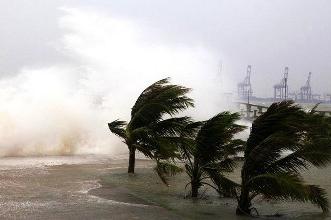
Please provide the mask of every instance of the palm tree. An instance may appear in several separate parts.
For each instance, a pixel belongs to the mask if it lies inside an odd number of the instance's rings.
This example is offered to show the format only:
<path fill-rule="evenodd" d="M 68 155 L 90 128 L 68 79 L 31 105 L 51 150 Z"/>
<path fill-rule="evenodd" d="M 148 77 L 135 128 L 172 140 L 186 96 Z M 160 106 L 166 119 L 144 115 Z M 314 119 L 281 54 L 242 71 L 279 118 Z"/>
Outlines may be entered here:
<path fill-rule="evenodd" d="M 194 122 L 187 124 L 181 133 L 181 142 L 180 147 L 182 155 L 182 159 L 185 164 L 186 172 L 190 178 L 191 192 L 191 197 L 195 198 L 198 197 L 199 188 L 204 185 L 207 185 L 217 190 L 222 196 L 233 196 L 238 185 L 224 176 L 224 173 L 233 171 L 235 164 L 234 158 L 240 150 L 242 151 L 245 142 L 239 139 L 233 139 L 234 135 L 246 128 L 246 127 L 235 123 L 240 117 L 238 113 L 222 112 L 206 121 L 200 122 Z"/>
<path fill-rule="evenodd" d="M 165 78 L 152 84 L 141 93 L 131 110 L 131 118 L 128 123 L 124 121 L 116 120 L 108 124 L 110 131 L 120 137 L 127 146 L 129 150 L 129 162 L 128 173 L 134 173 L 135 163 L 135 154 L 136 150 L 140 151 L 146 156 L 153 159 L 164 160 L 175 157 L 176 155 L 176 147 L 172 140 L 172 136 L 176 135 L 181 130 L 181 126 L 186 123 L 189 119 L 188 117 L 172 117 L 176 114 L 188 108 L 194 106 L 192 99 L 186 96 L 190 89 L 182 86 L 171 84 L 169 82 L 169 78 Z"/>
<path fill-rule="evenodd" d="M 279 103 L 275 103 L 270 106 L 266 112 L 259 117 L 253 122 L 250 135 L 247 141 L 246 148 L 244 154 L 245 158 L 241 173 L 242 182 L 241 187 L 241 191 L 236 212 L 239 215 L 250 215 L 252 210 L 252 201 L 256 196 L 261 195 L 266 198 L 280 200 L 289 199 L 304 202 L 310 202 L 321 208 L 324 212 L 328 212 L 328 200 L 325 190 L 315 185 L 309 185 L 304 182 L 300 174 L 300 170 L 307 169 L 311 166 L 320 167 L 326 166 L 331 160 L 331 144 L 327 127 L 331 127 L 325 117 L 317 114 L 313 111 L 309 112 L 305 112 L 291 101 L 284 101 Z"/>

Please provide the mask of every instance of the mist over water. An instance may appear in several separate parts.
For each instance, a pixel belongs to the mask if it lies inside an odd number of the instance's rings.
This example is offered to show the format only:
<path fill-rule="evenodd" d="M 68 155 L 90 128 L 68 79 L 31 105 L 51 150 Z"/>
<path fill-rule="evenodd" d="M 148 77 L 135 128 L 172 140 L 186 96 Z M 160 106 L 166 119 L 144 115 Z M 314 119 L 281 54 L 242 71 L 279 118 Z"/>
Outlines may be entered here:
<path fill-rule="evenodd" d="M 173 83 L 181 84 L 194 89 L 191 95 L 196 101 L 196 108 L 184 113 L 199 119 L 204 119 L 226 108 L 222 95 L 223 89 L 230 84 L 219 72 L 219 61 L 215 55 L 199 45 L 187 47 L 182 45 L 161 44 L 154 39 L 148 26 L 143 27 L 135 25 L 134 21 L 116 19 L 104 14 L 87 9 L 60 8 L 63 14 L 58 24 L 65 34 L 54 44 L 56 49 L 67 57 L 67 63 L 57 63 L 41 68 L 25 67 L 13 76 L 9 76 L 0 80 L 0 156 L 56 155 L 77 154 L 97 154 L 101 153 L 112 154 L 127 152 L 118 139 L 108 131 L 107 122 L 117 119 L 128 120 L 131 108 L 136 98 L 145 87 L 157 80 L 170 76 Z"/>

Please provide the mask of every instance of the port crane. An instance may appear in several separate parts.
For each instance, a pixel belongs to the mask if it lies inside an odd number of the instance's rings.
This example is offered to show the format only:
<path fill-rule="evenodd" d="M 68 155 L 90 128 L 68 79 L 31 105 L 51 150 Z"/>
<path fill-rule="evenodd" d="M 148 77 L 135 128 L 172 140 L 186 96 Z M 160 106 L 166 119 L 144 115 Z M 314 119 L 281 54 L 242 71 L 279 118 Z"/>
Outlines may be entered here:
<path fill-rule="evenodd" d="M 251 97 L 253 93 L 252 88 L 250 77 L 251 77 L 251 65 L 248 65 L 247 68 L 246 72 L 246 76 L 243 82 L 239 83 L 238 82 L 237 88 L 238 86 L 238 97 L 243 100 L 247 99 L 248 104 L 250 101 L 250 97 Z"/>
<path fill-rule="evenodd" d="M 311 85 L 310 85 L 312 73 L 310 72 L 309 72 L 307 80 L 305 85 L 300 88 L 300 99 L 303 101 L 308 101 L 308 102 L 312 101 L 312 92 Z"/>
<path fill-rule="evenodd" d="M 288 83 L 287 85 L 288 77 L 288 71 L 289 71 L 288 67 L 285 67 L 284 74 L 282 79 L 281 82 L 275 85 L 274 86 L 274 100 L 281 100 L 285 99 L 285 101 L 288 97 Z"/>

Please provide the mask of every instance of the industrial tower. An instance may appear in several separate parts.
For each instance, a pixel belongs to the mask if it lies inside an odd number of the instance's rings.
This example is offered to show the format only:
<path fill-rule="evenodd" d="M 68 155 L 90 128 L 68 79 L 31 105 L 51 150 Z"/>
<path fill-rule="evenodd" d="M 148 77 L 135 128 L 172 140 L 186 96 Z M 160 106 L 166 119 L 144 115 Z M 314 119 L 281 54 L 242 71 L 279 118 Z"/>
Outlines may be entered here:
<path fill-rule="evenodd" d="M 288 67 L 285 67 L 284 74 L 284 75 L 280 83 L 275 85 L 274 86 L 274 100 L 281 100 L 285 99 L 285 101 L 288 97 L 288 86 L 287 82 L 288 78 Z"/>
<path fill-rule="evenodd" d="M 310 83 L 311 79 L 311 77 L 312 73 L 310 72 L 309 71 L 308 78 L 305 85 L 300 88 L 300 99 L 303 101 L 312 101 L 312 91 Z"/>
<path fill-rule="evenodd" d="M 238 89 L 238 97 L 243 100 L 247 100 L 248 104 L 250 101 L 250 97 L 251 97 L 253 92 L 252 89 L 250 78 L 251 74 L 251 65 L 248 65 L 246 73 L 246 76 L 243 82 L 242 82 L 237 85 Z"/>

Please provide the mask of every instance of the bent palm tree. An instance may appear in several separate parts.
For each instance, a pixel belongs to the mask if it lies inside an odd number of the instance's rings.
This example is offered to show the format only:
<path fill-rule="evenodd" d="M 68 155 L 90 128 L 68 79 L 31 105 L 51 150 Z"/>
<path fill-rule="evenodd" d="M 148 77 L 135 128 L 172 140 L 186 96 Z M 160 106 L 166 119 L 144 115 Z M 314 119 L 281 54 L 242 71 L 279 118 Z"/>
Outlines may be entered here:
<path fill-rule="evenodd" d="M 243 150 L 244 141 L 237 139 L 233 139 L 234 135 L 243 130 L 246 127 L 235 123 L 241 117 L 236 113 L 223 112 L 206 121 L 189 123 L 183 130 L 181 134 L 181 142 L 180 147 L 182 155 L 182 158 L 185 164 L 186 172 L 190 176 L 191 193 L 191 197 L 197 197 L 199 188 L 203 185 L 208 185 L 217 190 L 222 196 L 233 196 L 238 185 L 223 175 L 225 172 L 232 172 L 235 165 L 234 157 L 236 156 L 238 152 Z M 208 183 L 207 178 L 212 181 Z"/>
<path fill-rule="evenodd" d="M 245 159 L 241 174 L 242 179 L 241 192 L 236 213 L 239 215 L 250 215 L 252 208 L 252 201 L 256 196 L 261 195 L 267 198 L 284 200 L 289 199 L 304 202 L 310 202 L 320 207 L 324 212 L 328 211 L 328 202 L 325 190 L 315 185 L 309 185 L 305 184 L 299 172 L 303 169 L 308 169 L 310 165 L 318 167 L 326 166 L 331 160 L 331 150 L 330 139 L 327 134 L 325 125 L 329 126 L 323 116 L 318 115 L 313 112 L 305 112 L 291 101 L 284 101 L 279 103 L 275 103 L 270 106 L 266 112 L 259 117 L 253 122 L 251 132 L 246 144 L 245 155 Z"/>
<path fill-rule="evenodd" d="M 176 156 L 176 149 L 175 145 L 172 141 L 171 137 L 175 135 L 179 132 L 182 125 L 186 123 L 189 119 L 188 117 L 172 117 L 176 114 L 188 108 L 194 106 L 192 99 L 186 96 L 190 89 L 182 86 L 169 84 L 169 78 L 166 78 L 154 83 L 145 89 L 140 95 L 136 101 L 131 111 L 131 119 L 128 123 L 124 121 L 116 120 L 108 124 L 110 131 L 118 136 L 119 136 L 128 147 L 129 151 L 129 162 L 128 173 L 134 173 L 135 163 L 135 154 L 136 150 L 140 151 L 146 156 L 153 159 L 168 159 Z M 164 120 L 165 116 L 171 117 Z"/>

